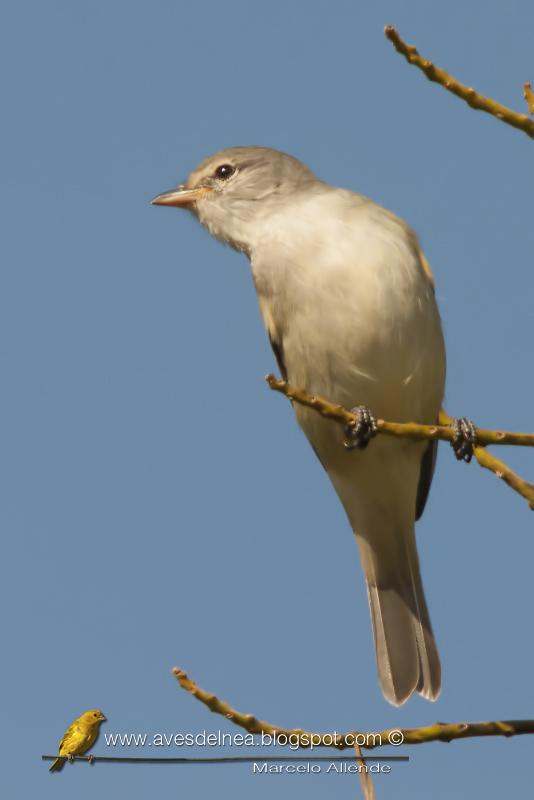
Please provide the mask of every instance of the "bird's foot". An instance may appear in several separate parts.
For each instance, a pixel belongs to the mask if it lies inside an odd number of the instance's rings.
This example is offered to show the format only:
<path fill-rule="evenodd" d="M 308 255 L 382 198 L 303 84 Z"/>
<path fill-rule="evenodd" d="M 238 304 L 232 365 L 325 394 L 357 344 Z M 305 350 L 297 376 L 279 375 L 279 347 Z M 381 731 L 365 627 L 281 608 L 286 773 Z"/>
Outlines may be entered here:
<path fill-rule="evenodd" d="M 472 421 L 464 417 L 455 419 L 452 426 L 454 433 L 454 437 L 451 443 L 454 453 L 457 459 L 469 463 L 473 456 L 474 448 L 477 443 L 477 434 L 476 429 Z"/>
<path fill-rule="evenodd" d="M 357 418 L 355 423 L 347 426 L 346 425 L 344 445 L 347 450 L 366 448 L 370 441 L 377 433 L 378 429 L 375 417 L 369 409 L 365 406 L 359 406 L 350 410 Z"/>
<path fill-rule="evenodd" d="M 95 756 L 91 754 L 87 757 L 87 759 L 89 764 L 92 765 L 94 764 L 95 760 Z"/>
<path fill-rule="evenodd" d="M 73 754 L 68 754 L 67 759 L 70 763 L 73 763 L 75 760 L 75 755 Z"/>

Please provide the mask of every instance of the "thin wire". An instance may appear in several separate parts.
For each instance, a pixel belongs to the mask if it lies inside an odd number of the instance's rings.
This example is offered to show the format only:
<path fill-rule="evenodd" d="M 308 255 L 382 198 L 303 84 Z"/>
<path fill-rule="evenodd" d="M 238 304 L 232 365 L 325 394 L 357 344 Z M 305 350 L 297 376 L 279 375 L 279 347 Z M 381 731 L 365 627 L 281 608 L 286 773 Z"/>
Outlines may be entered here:
<path fill-rule="evenodd" d="M 249 756 L 192 758 L 178 757 L 174 758 L 154 757 L 85 756 L 73 756 L 73 760 L 101 762 L 146 763 L 203 764 L 238 763 L 269 762 L 349 762 L 356 763 L 354 756 L 310 756 L 306 757 L 292 756 Z M 409 756 L 394 755 L 390 756 L 374 756 L 370 755 L 362 757 L 362 761 L 383 762 L 392 761 L 409 762 Z M 55 760 L 58 755 L 41 755 L 42 760 Z"/>

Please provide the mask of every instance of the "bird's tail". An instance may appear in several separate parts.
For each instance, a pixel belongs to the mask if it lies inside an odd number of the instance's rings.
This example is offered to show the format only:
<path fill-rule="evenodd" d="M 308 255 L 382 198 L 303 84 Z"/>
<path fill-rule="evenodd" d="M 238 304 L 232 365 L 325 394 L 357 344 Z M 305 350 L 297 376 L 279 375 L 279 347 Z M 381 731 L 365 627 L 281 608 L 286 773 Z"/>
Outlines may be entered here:
<path fill-rule="evenodd" d="M 66 759 L 65 757 L 58 757 L 52 764 L 49 769 L 50 772 L 58 771 L 62 769 Z"/>
<path fill-rule="evenodd" d="M 414 526 L 411 522 L 401 530 L 392 530 L 393 535 L 368 537 L 357 535 L 367 585 L 380 685 L 386 699 L 394 705 L 401 705 L 416 691 L 428 700 L 436 700 L 441 690 L 441 669 L 439 657 L 432 630 L 423 589 L 416 546 Z"/>

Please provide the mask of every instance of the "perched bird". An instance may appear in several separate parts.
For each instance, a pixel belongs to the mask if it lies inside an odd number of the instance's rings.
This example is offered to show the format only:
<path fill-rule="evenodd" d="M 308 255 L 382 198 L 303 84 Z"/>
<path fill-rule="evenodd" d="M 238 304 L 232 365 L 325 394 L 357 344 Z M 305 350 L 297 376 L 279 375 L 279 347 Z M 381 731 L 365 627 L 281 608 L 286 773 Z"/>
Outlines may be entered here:
<path fill-rule="evenodd" d="M 386 699 L 396 706 L 403 703 L 415 692 L 435 701 L 441 689 L 441 668 L 424 595 L 413 525 L 423 512 L 433 475 L 437 443 L 381 435 L 366 447 L 376 431 L 375 416 L 396 422 L 436 423 L 444 391 L 445 352 L 432 275 L 414 232 L 401 219 L 360 194 L 331 186 L 317 178 L 307 166 L 287 154 L 263 147 L 234 147 L 207 158 L 178 189 L 155 197 L 152 204 L 189 208 L 213 236 L 248 256 L 263 320 L 282 375 L 295 386 L 350 408 L 357 405 L 358 423 L 345 442 L 341 429 L 309 408 L 294 404 L 296 418 L 324 467 L 344 507 L 357 540 L 368 592 L 380 685 Z"/>
<path fill-rule="evenodd" d="M 61 770 L 67 758 L 77 755 L 81 755 L 87 752 L 98 738 L 100 724 L 107 719 L 99 709 L 93 709 L 85 712 L 72 723 L 65 733 L 59 745 L 59 756 L 52 764 L 49 771 L 57 771 Z"/>

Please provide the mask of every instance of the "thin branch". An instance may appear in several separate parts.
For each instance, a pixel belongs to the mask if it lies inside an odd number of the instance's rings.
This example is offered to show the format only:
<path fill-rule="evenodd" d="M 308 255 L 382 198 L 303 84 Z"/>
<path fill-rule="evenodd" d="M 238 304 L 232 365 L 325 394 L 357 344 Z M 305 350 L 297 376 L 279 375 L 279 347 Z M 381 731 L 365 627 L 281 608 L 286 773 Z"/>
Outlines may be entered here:
<path fill-rule="evenodd" d="M 526 133 L 529 137 L 534 139 L 534 122 L 527 115 L 516 112 L 488 97 L 481 95 L 472 88 L 461 83 L 444 70 L 436 66 L 429 60 L 421 56 L 415 46 L 406 44 L 401 38 L 393 26 L 386 26 L 385 31 L 386 37 L 390 40 L 397 51 L 404 56 L 409 63 L 419 68 L 430 81 L 437 83 L 466 102 L 472 108 L 485 112 L 513 127 Z"/>
<path fill-rule="evenodd" d="M 481 466 L 492 471 L 508 485 L 526 499 L 530 508 L 534 511 L 534 485 L 526 481 L 516 474 L 503 462 L 485 450 L 485 445 L 509 445 L 534 447 L 534 434 L 507 432 L 476 428 L 478 445 L 474 449 L 474 455 Z M 270 374 L 265 377 L 270 388 L 284 395 L 293 401 L 311 408 L 321 415 L 345 426 L 354 426 L 357 421 L 356 416 L 344 407 L 330 402 L 319 396 L 311 395 L 303 390 L 292 387 L 285 381 Z M 400 437 L 410 438 L 414 440 L 435 439 L 452 442 L 456 436 L 451 425 L 452 419 L 443 409 L 440 413 L 439 425 L 426 425 L 415 423 L 400 423 L 377 419 L 378 433 Z"/>
<path fill-rule="evenodd" d="M 532 90 L 531 84 L 527 82 L 523 87 L 523 96 L 527 103 L 528 108 L 531 115 L 534 115 L 534 93 Z"/>
<path fill-rule="evenodd" d="M 362 752 L 361 746 L 356 741 L 354 748 L 357 766 L 365 768 L 360 771 L 358 773 L 359 778 L 364 800 L 375 800 L 374 784 L 370 773 L 365 769 L 366 764 Z"/>
<path fill-rule="evenodd" d="M 207 692 L 200 687 L 180 669 L 174 668 L 173 673 L 182 688 L 208 707 L 213 712 L 223 716 L 250 733 L 271 735 L 282 744 L 289 742 L 298 743 L 300 747 L 335 747 L 340 750 L 351 748 L 358 744 L 366 749 L 374 749 L 381 746 L 408 744 L 414 745 L 434 741 L 449 742 L 459 739 L 479 737 L 498 736 L 510 737 L 517 735 L 534 734 L 534 720 L 515 720 L 453 723 L 437 723 L 433 725 L 416 728 L 399 729 L 397 728 L 371 732 L 352 731 L 342 734 L 336 732 L 322 733 L 279 727 L 248 714 L 244 714 L 238 711 L 212 693 Z"/>
<path fill-rule="evenodd" d="M 330 402 L 319 396 L 310 395 L 303 390 L 292 387 L 285 381 L 277 378 L 271 374 L 267 374 L 266 380 L 270 388 L 283 394 L 290 399 L 302 405 L 311 407 L 323 416 L 337 421 L 345 426 L 352 426 L 356 424 L 357 418 L 354 414 L 341 406 Z M 455 435 L 451 425 L 452 419 L 444 413 L 444 421 L 442 425 L 430 425 L 414 423 L 407 423 L 387 422 L 381 419 L 377 420 L 378 432 L 390 435 L 417 440 L 436 439 L 452 442 Z M 477 439 L 480 445 L 509 445 L 534 447 L 534 433 L 518 433 L 499 431 L 477 428 Z"/>
<path fill-rule="evenodd" d="M 474 449 L 473 453 L 480 466 L 491 471 L 501 480 L 526 499 L 531 510 L 534 510 L 534 485 L 526 481 L 519 476 L 504 462 L 499 459 L 487 450 L 483 446 L 477 445 Z M 450 425 L 453 419 L 442 409 L 439 416 L 440 423 L 444 425 Z"/>

